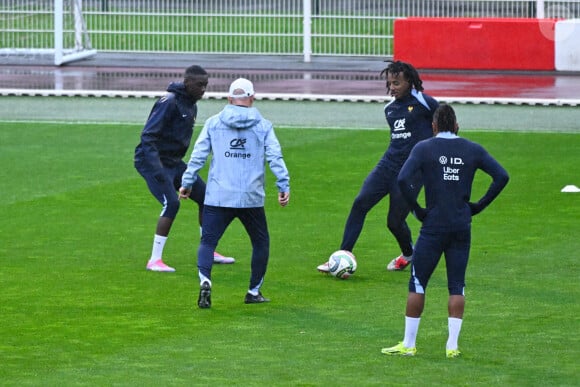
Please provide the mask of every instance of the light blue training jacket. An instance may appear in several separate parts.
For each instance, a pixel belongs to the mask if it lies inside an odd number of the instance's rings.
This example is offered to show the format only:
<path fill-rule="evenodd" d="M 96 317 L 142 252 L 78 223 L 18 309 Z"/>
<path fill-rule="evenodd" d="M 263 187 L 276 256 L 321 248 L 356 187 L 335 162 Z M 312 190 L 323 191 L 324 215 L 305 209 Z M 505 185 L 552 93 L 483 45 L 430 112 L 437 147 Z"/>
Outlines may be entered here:
<path fill-rule="evenodd" d="M 235 208 L 248 208 L 263 207 L 265 202 L 265 167 L 266 161 L 277 180 L 278 192 L 289 192 L 289 174 L 283 158 L 280 144 L 276 136 L 271 122 L 263 118 L 256 108 L 237 106 L 229 104 L 220 112 L 207 120 L 195 143 L 187 168 L 182 177 L 182 187 L 191 188 L 210 153 L 211 158 L 207 181 L 205 200 L 206 205 Z"/>

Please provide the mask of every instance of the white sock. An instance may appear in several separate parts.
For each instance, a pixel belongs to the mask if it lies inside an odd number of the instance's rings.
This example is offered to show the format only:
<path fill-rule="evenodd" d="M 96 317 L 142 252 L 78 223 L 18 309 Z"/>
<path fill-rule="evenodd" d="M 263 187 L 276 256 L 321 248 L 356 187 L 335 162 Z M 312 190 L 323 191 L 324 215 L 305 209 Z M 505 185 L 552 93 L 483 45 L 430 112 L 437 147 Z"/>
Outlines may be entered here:
<path fill-rule="evenodd" d="M 154 237 L 152 252 L 149 262 L 153 262 L 162 259 L 163 252 L 164 248 L 167 238 L 166 236 L 161 236 L 156 234 Z"/>
<path fill-rule="evenodd" d="M 211 280 L 205 276 L 199 271 L 198 270 L 198 274 L 200 281 L 200 287 L 204 282 L 208 282 L 210 285 L 211 288 Z"/>
<path fill-rule="evenodd" d="M 420 321 L 420 318 L 415 318 L 405 316 L 405 334 L 403 342 L 403 346 L 407 348 L 415 348 L 416 344 L 416 338 Z"/>
<path fill-rule="evenodd" d="M 460 332 L 462 324 L 462 319 L 449 317 L 448 320 L 449 337 L 446 345 L 446 349 L 451 350 L 456 350 L 458 347 L 458 339 Z"/>

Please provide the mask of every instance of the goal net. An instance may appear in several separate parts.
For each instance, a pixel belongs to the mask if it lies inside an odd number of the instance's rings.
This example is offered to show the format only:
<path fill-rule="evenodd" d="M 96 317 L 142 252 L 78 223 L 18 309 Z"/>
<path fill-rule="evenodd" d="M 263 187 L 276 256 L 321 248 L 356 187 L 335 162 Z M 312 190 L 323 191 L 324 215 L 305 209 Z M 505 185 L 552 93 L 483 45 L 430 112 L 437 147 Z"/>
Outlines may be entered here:
<path fill-rule="evenodd" d="M 1 28 L 0 45 L 0 55 L 7 57 L 16 57 L 21 56 L 34 59 L 40 55 L 53 55 L 55 65 L 59 66 L 65 63 L 89 57 L 97 53 L 92 48 L 82 9 L 82 0 L 57 0 L 43 1 L 21 0 L 2 0 L 0 4 L 0 24 Z"/>

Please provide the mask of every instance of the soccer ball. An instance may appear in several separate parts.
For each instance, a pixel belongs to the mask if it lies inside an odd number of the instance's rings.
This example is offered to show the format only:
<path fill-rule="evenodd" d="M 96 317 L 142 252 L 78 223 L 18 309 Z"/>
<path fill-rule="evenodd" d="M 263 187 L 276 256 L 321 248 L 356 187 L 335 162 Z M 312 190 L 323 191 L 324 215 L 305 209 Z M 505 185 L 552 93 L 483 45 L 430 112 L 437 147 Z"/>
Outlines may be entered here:
<path fill-rule="evenodd" d="M 333 276 L 340 279 L 345 279 L 349 278 L 353 274 L 354 274 L 357 268 L 357 263 L 354 255 L 350 252 L 344 250 L 340 250 L 331 254 L 328 261 L 329 267 L 329 273 Z"/>

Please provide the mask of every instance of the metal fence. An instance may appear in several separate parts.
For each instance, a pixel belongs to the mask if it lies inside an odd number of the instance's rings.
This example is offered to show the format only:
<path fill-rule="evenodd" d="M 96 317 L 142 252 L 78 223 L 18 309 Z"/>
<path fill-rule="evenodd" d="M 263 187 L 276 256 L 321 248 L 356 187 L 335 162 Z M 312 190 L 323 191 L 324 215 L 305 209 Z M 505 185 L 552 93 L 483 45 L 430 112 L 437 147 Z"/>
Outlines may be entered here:
<path fill-rule="evenodd" d="M 580 18 L 580 0 L 558 1 L 479 0 L 463 1 L 431 0 L 177 0 L 65 0 L 64 47 L 76 47 L 80 34 L 85 33 L 88 38 L 83 48 L 115 52 L 140 52 L 304 55 L 306 60 L 312 55 L 388 56 L 393 54 L 393 23 L 396 18 L 415 16 L 442 17 L 501 17 L 533 18 L 537 17 Z M 16 52 L 20 50 L 54 49 L 55 13 L 53 0 L 0 0 L 0 49 L 4 52 Z M 74 17 L 80 13 L 83 18 Z"/>

